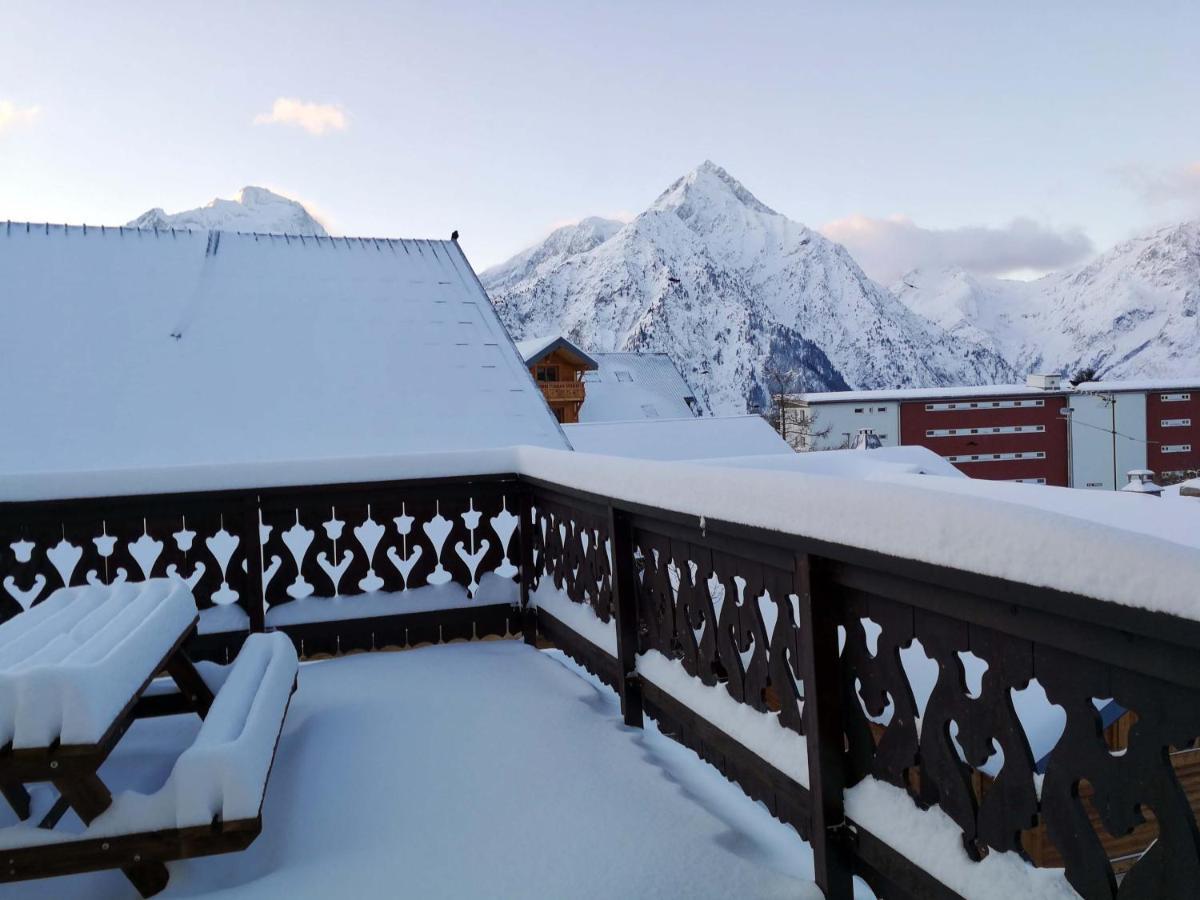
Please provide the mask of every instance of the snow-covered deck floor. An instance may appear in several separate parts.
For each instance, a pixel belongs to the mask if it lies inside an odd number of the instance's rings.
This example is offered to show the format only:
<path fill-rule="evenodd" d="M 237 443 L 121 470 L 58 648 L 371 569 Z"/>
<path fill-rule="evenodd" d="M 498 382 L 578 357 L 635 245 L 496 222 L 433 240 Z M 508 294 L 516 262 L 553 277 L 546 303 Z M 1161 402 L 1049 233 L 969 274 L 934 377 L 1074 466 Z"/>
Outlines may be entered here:
<path fill-rule="evenodd" d="M 590 681 L 558 653 L 535 651 L 516 641 L 496 641 L 351 656 L 302 666 L 267 793 L 263 834 L 247 852 L 174 863 L 165 897 L 204 896 L 236 897 L 607 898 L 821 897 L 812 882 L 808 845 L 687 749 L 660 735 L 649 721 L 644 732 L 623 726 L 614 693 Z M 155 790 L 199 725 L 192 716 L 136 722 L 102 772 L 107 784 Z M 119 872 L 5 885 L 5 900 L 137 897 Z M 10 824 L 12 813 L 2 809 L 0 826 Z"/>

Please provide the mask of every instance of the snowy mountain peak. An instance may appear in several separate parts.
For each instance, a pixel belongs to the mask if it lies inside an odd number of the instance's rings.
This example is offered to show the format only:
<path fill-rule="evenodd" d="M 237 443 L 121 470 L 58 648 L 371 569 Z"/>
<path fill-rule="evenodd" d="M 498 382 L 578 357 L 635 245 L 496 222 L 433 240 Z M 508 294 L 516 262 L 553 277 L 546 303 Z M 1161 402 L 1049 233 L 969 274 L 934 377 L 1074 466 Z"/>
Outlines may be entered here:
<path fill-rule="evenodd" d="M 1095 368 L 1103 378 L 1149 378 L 1194 375 L 1200 355 L 1200 222 L 1192 221 L 1168 227 L 1120 243 L 1084 266 L 1027 282 L 973 275 L 957 269 L 909 273 L 891 289 L 910 308 L 961 338 L 987 346 L 1019 370 L 1040 369 L 1070 373 L 1082 368 Z"/>
<path fill-rule="evenodd" d="M 326 235 L 325 227 L 298 202 L 262 187 L 246 186 L 232 200 L 216 198 L 203 207 L 171 214 L 160 208 L 151 209 L 128 223 L 128 227 L 147 228 L 179 228 L 285 234 Z"/>
<path fill-rule="evenodd" d="M 559 333 L 594 351 L 657 351 L 669 354 L 708 411 L 739 414 L 769 404 L 768 369 L 796 371 L 795 390 L 828 390 L 852 387 L 889 387 L 988 382 L 1013 378 L 1012 370 L 991 353 L 951 340 L 942 330 L 908 310 L 885 290 L 866 277 L 844 248 L 767 207 L 721 167 L 708 161 L 677 180 L 629 224 L 593 219 L 557 231 L 508 262 L 480 274 L 504 322 L 517 339 Z"/>
<path fill-rule="evenodd" d="M 774 210 L 764 204 L 724 169 L 708 159 L 692 170 L 678 179 L 657 198 L 651 208 L 678 212 L 681 218 L 687 219 L 691 209 L 706 206 L 724 206 L 735 202 L 757 213 L 769 215 L 777 215 Z"/>

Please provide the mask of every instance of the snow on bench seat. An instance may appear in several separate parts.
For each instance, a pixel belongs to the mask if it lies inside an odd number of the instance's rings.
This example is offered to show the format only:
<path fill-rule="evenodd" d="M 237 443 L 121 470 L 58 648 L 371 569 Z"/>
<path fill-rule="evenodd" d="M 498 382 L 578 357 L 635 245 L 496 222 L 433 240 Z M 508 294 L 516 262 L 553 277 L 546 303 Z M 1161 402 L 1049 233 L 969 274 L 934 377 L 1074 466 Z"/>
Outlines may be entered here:
<path fill-rule="evenodd" d="M 243 646 L 192 746 L 179 758 L 163 790 L 175 790 L 175 827 L 208 825 L 217 817 L 226 822 L 256 818 L 260 811 L 275 748 L 298 671 L 298 658 L 292 642 L 283 633 L 251 635 Z"/>
<path fill-rule="evenodd" d="M 151 795 L 128 791 L 115 795 L 112 805 L 81 832 L 50 831 L 23 824 L 0 829 L 0 850 L 12 850 L 52 843 L 66 843 L 211 825 L 216 818 L 226 823 L 258 819 L 271 766 L 298 669 L 298 659 L 293 645 L 284 634 L 251 634 L 235 660 L 192 744 L 179 757 L 164 785 Z"/>
<path fill-rule="evenodd" d="M 0 625 L 0 747 L 11 742 L 14 749 L 45 748 L 57 741 L 64 745 L 96 744 L 196 619 L 196 605 L 188 585 L 168 579 L 154 579 L 144 582 L 62 588 L 41 603 Z"/>

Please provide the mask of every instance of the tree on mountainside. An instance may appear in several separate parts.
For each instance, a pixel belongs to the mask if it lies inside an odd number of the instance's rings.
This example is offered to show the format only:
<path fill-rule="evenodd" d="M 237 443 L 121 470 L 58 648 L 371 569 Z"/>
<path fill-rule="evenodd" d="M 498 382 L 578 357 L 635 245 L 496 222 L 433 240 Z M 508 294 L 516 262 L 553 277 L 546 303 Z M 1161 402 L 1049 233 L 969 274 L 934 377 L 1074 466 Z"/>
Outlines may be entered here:
<path fill-rule="evenodd" d="M 1080 384 L 1096 380 L 1097 374 L 1097 370 L 1093 367 L 1082 367 L 1069 379 L 1071 386 L 1076 387 Z"/>

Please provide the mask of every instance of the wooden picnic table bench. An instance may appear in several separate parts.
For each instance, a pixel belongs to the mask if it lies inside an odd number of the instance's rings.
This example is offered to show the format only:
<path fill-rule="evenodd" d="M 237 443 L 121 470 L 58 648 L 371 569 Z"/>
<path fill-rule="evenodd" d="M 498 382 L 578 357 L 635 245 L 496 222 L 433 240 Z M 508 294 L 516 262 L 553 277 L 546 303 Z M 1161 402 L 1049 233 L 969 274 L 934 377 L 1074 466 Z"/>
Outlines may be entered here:
<path fill-rule="evenodd" d="M 51 783 L 60 796 L 38 823 L 0 828 L 0 883 L 119 867 L 144 897 L 153 895 L 168 884 L 165 861 L 243 849 L 261 832 L 261 804 L 298 666 L 294 649 L 284 635 L 254 635 L 247 641 L 216 696 L 183 649 L 199 618 L 187 584 L 165 578 L 145 582 L 65 588 L 0 626 L 0 791 L 23 824 L 32 817 L 28 784 Z M 150 796 L 126 792 L 116 801 L 98 771 L 135 718 L 193 711 L 204 720 L 193 744 L 182 753 L 162 789 Z M 69 807 L 86 827 L 80 835 L 54 831 Z M 170 693 L 148 690 L 162 672 L 171 677 L 179 691 Z"/>

